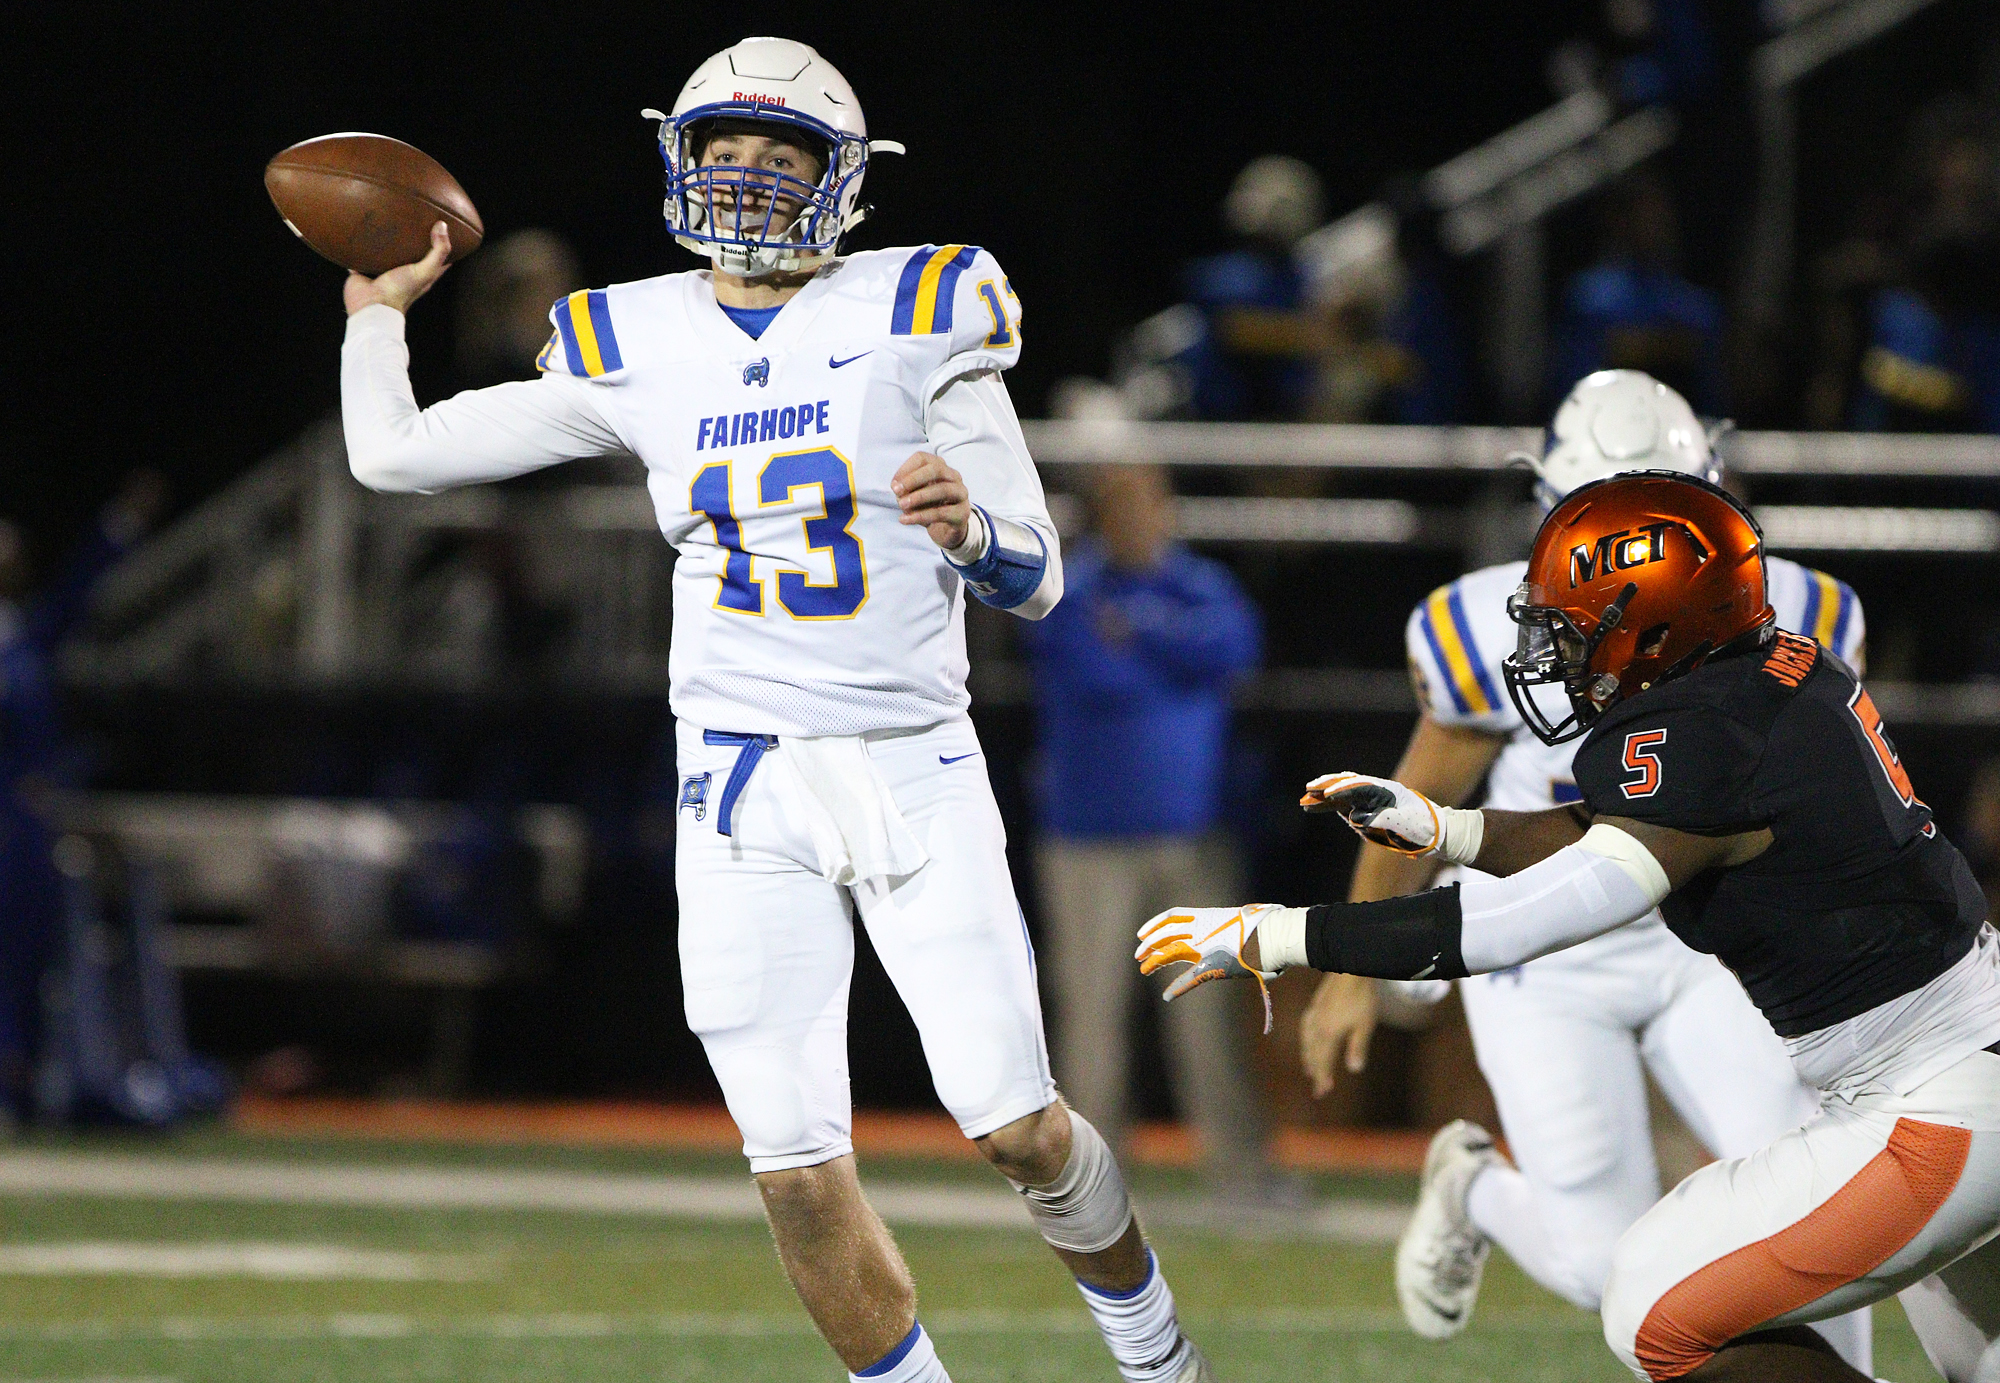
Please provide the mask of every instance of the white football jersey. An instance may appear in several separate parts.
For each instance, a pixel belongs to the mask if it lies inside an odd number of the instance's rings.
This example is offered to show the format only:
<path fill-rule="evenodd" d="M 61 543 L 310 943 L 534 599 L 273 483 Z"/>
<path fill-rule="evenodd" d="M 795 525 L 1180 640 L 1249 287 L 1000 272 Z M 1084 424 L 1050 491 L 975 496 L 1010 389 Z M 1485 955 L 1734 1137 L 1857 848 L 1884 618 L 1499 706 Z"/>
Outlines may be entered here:
<path fill-rule="evenodd" d="M 966 709 L 963 582 L 922 526 L 902 524 L 890 478 L 915 451 L 935 451 L 963 473 L 975 505 L 1034 530 L 1059 582 L 1059 553 L 1042 488 L 999 374 L 1020 357 L 1019 305 L 994 257 L 975 247 L 948 245 L 860 252 L 830 263 L 753 338 L 718 306 L 707 269 L 573 293 L 550 314 L 557 331 L 541 356 L 542 379 L 463 394 L 410 417 L 400 323 L 370 309 L 351 318 L 342 379 L 355 472 L 379 488 L 432 488 L 487 479 L 598 452 L 629 452 L 643 462 L 661 530 L 676 550 L 669 701 L 675 716 L 714 731 L 795 736 L 843 735 L 935 724 Z"/>
<path fill-rule="evenodd" d="M 1501 661 L 1516 648 L 1518 630 L 1505 606 L 1526 573 L 1525 561 L 1480 568 L 1435 591 L 1413 611 L 1406 625 L 1406 648 L 1413 680 L 1426 715 L 1441 725 L 1471 728 L 1508 738 L 1489 774 L 1483 805 L 1509 811 L 1537 811 L 1581 800 L 1571 768 L 1580 740 L 1549 746 L 1536 737 L 1518 714 L 1505 682 Z M 1854 591 L 1838 579 L 1782 558 L 1765 557 L 1766 590 L 1781 628 L 1811 636 L 1853 667 L 1865 637 L 1864 615 Z M 1650 928 L 1664 926 L 1657 912 L 1643 921 L 1536 963 L 1586 963 L 1597 952 L 1633 944 Z M 1538 692 L 1553 699 L 1562 698 L 1561 687 L 1543 687 Z M 1477 877 L 1474 870 L 1446 877 Z"/>

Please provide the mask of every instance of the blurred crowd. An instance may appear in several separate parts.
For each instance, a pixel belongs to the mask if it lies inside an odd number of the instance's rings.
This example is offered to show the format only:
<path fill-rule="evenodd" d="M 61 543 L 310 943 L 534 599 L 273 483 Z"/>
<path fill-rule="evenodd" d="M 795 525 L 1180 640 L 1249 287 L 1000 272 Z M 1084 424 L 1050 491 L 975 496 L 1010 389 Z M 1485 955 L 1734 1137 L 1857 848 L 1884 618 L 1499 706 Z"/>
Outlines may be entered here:
<path fill-rule="evenodd" d="M 1899 177 L 1854 204 L 1842 239 L 1814 260 L 1809 288 L 1815 353 L 1805 404 L 1805 426 L 1898 431 L 2000 431 L 2000 143 L 2000 113 L 1991 102 L 1951 94 L 1929 104 L 1912 120 Z"/>
<path fill-rule="evenodd" d="M 1581 376 L 1602 368 L 1642 369 L 1676 388 L 1707 416 L 1735 415 L 1747 425 L 1871 431 L 2000 431 L 2000 94 L 1941 94 L 1906 120 L 1892 178 L 1849 167 L 1831 244 L 1808 244 L 1793 311 L 1777 332 L 1738 311 L 1734 293 L 1753 179 L 1721 187 L 1697 117 L 1715 106 L 1713 59 L 1691 6 L 1662 1 L 1609 7 L 1646 12 L 1665 36 L 1604 72 L 1602 55 L 1567 55 L 1630 105 L 1643 100 L 1690 102 L 1681 120 L 1691 147 L 1652 158 L 1549 221 L 1555 280 L 1544 289 L 1547 345 L 1538 402 L 1509 418 L 1492 341 L 1480 320 L 1492 310 L 1493 287 L 1440 247 L 1438 216 L 1413 176 L 1395 179 L 1368 205 L 1329 221 L 1322 178 L 1308 162 L 1282 153 L 1255 158 L 1240 170 L 1218 211 L 1234 247 L 1185 264 L 1175 304 L 1135 325 L 1112 353 L 1108 391 L 1075 380 L 1052 400 L 1057 412 L 1142 418 L 1441 424 L 1534 421 Z M 1691 217 L 1704 254 L 1687 253 Z"/>

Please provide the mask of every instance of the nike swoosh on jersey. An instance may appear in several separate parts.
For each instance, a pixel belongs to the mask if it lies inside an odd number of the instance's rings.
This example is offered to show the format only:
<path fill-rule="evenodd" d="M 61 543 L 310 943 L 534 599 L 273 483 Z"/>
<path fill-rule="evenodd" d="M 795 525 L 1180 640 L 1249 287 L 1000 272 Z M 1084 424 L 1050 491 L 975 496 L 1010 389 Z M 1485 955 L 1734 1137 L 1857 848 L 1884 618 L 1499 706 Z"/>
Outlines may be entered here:
<path fill-rule="evenodd" d="M 829 367 L 833 369 L 841 368 L 847 364 L 873 353 L 872 349 L 844 359 L 829 358 Z"/>
<path fill-rule="evenodd" d="M 977 755 L 978 751 L 972 752 L 952 757 L 939 756 L 939 763 L 947 765 L 952 764 Z"/>

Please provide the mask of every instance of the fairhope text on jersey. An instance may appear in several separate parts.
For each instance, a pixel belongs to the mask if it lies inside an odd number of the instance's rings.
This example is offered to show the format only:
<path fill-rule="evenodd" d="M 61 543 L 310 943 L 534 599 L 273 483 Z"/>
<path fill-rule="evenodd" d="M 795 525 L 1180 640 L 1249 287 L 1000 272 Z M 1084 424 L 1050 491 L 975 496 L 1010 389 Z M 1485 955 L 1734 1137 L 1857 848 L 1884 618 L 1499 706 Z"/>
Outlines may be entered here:
<path fill-rule="evenodd" d="M 695 450 L 700 451 L 712 447 L 734 446 L 804 436 L 809 428 L 821 435 L 832 430 L 827 420 L 831 401 L 823 399 L 816 402 L 707 417 L 701 420 Z"/>

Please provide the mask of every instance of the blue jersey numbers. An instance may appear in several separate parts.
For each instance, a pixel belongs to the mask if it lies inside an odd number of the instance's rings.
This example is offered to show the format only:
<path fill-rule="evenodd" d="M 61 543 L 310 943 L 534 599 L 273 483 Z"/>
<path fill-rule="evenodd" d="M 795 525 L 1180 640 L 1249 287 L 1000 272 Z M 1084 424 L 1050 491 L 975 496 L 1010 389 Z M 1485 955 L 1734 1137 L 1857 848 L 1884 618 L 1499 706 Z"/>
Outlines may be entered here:
<path fill-rule="evenodd" d="M 690 511 L 705 515 L 713 525 L 718 544 L 726 550 L 727 558 L 714 608 L 756 615 L 763 615 L 763 584 L 753 578 L 753 561 L 743 547 L 740 527 L 734 515 L 731 497 L 731 464 L 719 463 L 704 467 L 697 475 L 690 490 Z"/>
<path fill-rule="evenodd" d="M 868 598 L 864 546 L 852 530 L 857 511 L 851 466 L 841 454 L 829 447 L 773 456 L 759 475 L 758 495 L 760 507 L 792 503 L 798 489 L 819 487 L 820 511 L 800 518 L 807 550 L 830 554 L 833 580 L 819 581 L 804 571 L 787 570 L 778 574 L 778 604 L 793 618 L 801 620 L 838 620 L 852 617 Z M 691 510 L 708 518 L 727 557 L 714 607 L 749 614 L 763 615 L 763 583 L 753 578 L 753 558 L 743 545 L 741 525 L 732 507 L 730 491 L 731 463 L 715 463 L 702 469 L 691 488 Z"/>
<path fill-rule="evenodd" d="M 978 285 L 978 291 L 986 307 L 992 322 L 992 330 L 983 343 L 988 348 L 1005 348 L 1014 345 L 1018 328 L 1018 297 L 1015 301 L 1016 310 L 1015 320 L 1011 322 L 1006 308 L 1001 299 L 1002 290 L 1010 298 L 1015 297 L 1009 281 L 1004 280 L 998 290 L 992 280 L 985 280 Z"/>
<path fill-rule="evenodd" d="M 851 531 L 856 514 L 851 465 L 836 450 L 825 448 L 773 456 L 759 477 L 761 505 L 788 503 L 796 490 L 813 485 L 821 488 L 821 513 L 801 520 L 809 550 L 830 552 L 835 578 L 831 584 L 816 582 L 802 572 L 788 571 L 779 574 L 779 603 L 796 619 L 843 619 L 853 616 L 869 594 L 862 543 Z"/>

